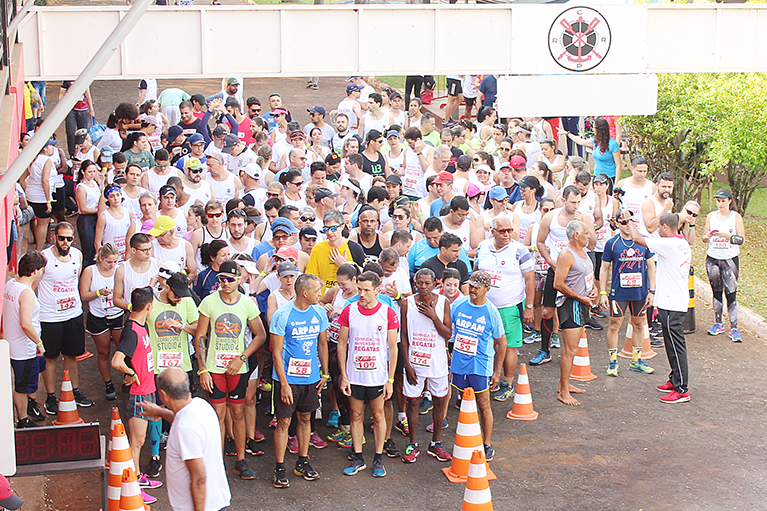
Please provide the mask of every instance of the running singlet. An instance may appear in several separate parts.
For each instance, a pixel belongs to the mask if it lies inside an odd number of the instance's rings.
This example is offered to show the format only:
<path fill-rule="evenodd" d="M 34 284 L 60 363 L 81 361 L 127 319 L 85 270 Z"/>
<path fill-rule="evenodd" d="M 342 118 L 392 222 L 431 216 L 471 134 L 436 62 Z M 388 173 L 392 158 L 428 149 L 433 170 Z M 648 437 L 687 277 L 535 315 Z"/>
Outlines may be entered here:
<path fill-rule="evenodd" d="M 566 226 L 562 226 L 559 222 L 559 216 L 563 210 L 563 208 L 557 208 L 552 211 L 552 218 L 549 229 L 549 233 L 545 241 L 545 244 L 549 250 L 551 260 L 556 261 L 560 252 L 568 245 L 568 239 L 566 233 Z"/>
<path fill-rule="evenodd" d="M 409 350 L 407 355 L 410 363 L 417 375 L 423 378 L 436 378 L 446 376 L 449 372 L 445 338 L 440 336 L 432 320 L 424 315 L 419 311 L 415 301 L 415 295 L 406 297 L 408 307 L 407 324 Z M 442 317 L 447 298 L 443 295 L 438 295 L 435 307 L 438 316 Z"/>
<path fill-rule="evenodd" d="M 221 374 L 225 372 L 230 361 L 240 356 L 245 349 L 244 337 L 247 323 L 261 315 L 256 303 L 240 293 L 236 302 L 232 304 L 224 303 L 220 296 L 220 292 L 216 292 L 203 299 L 199 307 L 199 312 L 210 319 L 210 336 L 206 367 L 211 373 Z M 247 373 L 247 363 L 243 363 L 238 374 Z"/>
<path fill-rule="evenodd" d="M 347 349 L 346 372 L 349 383 L 360 386 L 373 387 L 384 385 L 389 378 L 388 362 L 390 354 L 388 348 L 388 330 L 399 329 L 399 320 L 391 307 L 379 302 L 371 309 L 365 309 L 357 302 L 346 306 L 339 317 L 339 325 L 349 328 Z"/>
<path fill-rule="evenodd" d="M 282 354 L 287 383 L 294 385 L 301 385 L 314 384 L 320 380 L 320 369 L 318 361 L 318 337 L 320 333 L 326 331 L 329 325 L 327 314 L 324 308 L 318 305 L 311 305 L 307 310 L 303 311 L 297 308 L 294 301 L 290 301 L 278 309 L 271 318 L 270 333 L 284 337 Z M 279 378 L 276 371 L 273 367 L 272 376 L 275 381 Z"/>
<path fill-rule="evenodd" d="M 146 326 L 129 319 L 125 324 L 122 331 L 119 345 L 117 350 L 125 354 L 127 365 L 132 368 L 138 377 L 138 383 L 133 383 L 128 392 L 132 395 L 149 395 L 156 391 L 154 375 L 154 362 L 150 340 Z"/>
<path fill-rule="evenodd" d="M 170 327 L 165 325 L 166 320 L 175 320 L 185 324 L 193 323 L 198 320 L 199 315 L 192 297 L 184 297 L 176 306 L 162 302 L 155 297 L 153 302 L 153 306 L 148 316 L 147 321 L 154 359 L 155 374 L 159 374 L 162 370 L 172 367 L 178 367 L 187 372 L 193 370 L 189 352 L 188 334 L 183 330 Z"/>
<path fill-rule="evenodd" d="M 70 247 L 70 261 L 62 262 L 53 255 L 53 246 L 41 251 L 47 260 L 43 276 L 38 285 L 38 293 L 41 309 L 41 319 L 45 322 L 63 322 L 79 316 L 83 313 L 79 290 L 79 278 L 81 273 L 82 255 L 78 248 Z"/>
<path fill-rule="evenodd" d="M 629 240 L 623 238 L 618 234 L 606 242 L 602 256 L 603 263 L 612 263 L 612 271 L 611 288 L 609 294 L 610 300 L 621 301 L 631 301 L 642 300 L 646 298 L 648 291 L 647 265 L 646 260 L 652 258 L 654 254 L 646 248 Z"/>
<path fill-rule="evenodd" d="M 491 376 L 494 371 L 494 360 L 495 354 L 494 339 L 502 337 L 505 333 L 500 314 L 497 308 L 488 300 L 482 305 L 473 305 L 468 296 L 463 296 L 456 299 L 451 308 L 451 319 L 453 326 L 454 346 L 452 355 L 451 372 L 455 374 L 468 375 Z"/>
<path fill-rule="evenodd" d="M 126 236 L 131 224 L 131 217 L 130 212 L 126 209 L 122 207 L 122 217 L 118 219 L 112 214 L 117 212 L 109 208 L 101 213 L 105 219 L 105 224 L 102 241 L 104 243 L 114 243 L 120 252 L 119 259 L 121 261 L 125 260 L 126 244 Z"/>
<path fill-rule="evenodd" d="M 709 223 L 710 231 L 717 231 L 728 235 L 727 239 L 716 237 L 710 237 L 708 245 L 707 256 L 719 260 L 730 259 L 739 256 L 740 250 L 740 246 L 731 244 L 729 240 L 729 236 L 737 235 L 737 230 L 736 213 L 731 211 L 725 220 L 719 220 L 718 216 L 718 212 L 714 211 L 711 215 Z"/>

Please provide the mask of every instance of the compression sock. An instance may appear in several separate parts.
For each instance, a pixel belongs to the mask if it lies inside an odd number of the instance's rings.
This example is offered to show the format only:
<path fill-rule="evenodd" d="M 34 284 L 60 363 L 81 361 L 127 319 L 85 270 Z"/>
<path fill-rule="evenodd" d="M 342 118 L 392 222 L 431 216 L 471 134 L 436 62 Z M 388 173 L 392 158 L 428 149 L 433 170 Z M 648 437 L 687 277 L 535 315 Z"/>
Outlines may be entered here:
<path fill-rule="evenodd" d="M 642 347 L 640 346 L 641 347 L 634 346 L 632 350 L 632 362 L 637 362 L 641 359 Z"/>
<path fill-rule="evenodd" d="M 160 446 L 160 440 L 162 425 L 161 421 L 148 421 L 148 436 L 150 443 L 151 456 L 159 456 Z"/>
<path fill-rule="evenodd" d="M 541 323 L 541 350 L 547 353 L 550 353 L 550 342 L 553 331 L 553 325 L 554 323 L 553 318 L 542 318 Z"/>
<path fill-rule="evenodd" d="M 608 350 L 609 352 L 609 359 L 612 361 L 617 361 L 618 348 L 612 348 Z"/>

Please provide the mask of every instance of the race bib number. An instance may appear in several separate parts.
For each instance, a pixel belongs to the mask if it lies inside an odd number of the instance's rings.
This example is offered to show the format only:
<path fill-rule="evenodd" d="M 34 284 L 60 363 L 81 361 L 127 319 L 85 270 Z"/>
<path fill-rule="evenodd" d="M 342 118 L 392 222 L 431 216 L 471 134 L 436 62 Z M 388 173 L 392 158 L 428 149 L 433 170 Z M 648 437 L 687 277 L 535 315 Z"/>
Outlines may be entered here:
<path fill-rule="evenodd" d="M 239 357 L 239 353 L 225 352 L 217 352 L 215 356 L 215 368 L 220 369 L 226 370 L 230 362 L 235 359 Z"/>
<path fill-rule="evenodd" d="M 162 369 L 173 367 L 181 367 L 183 362 L 182 353 L 178 352 L 174 352 L 160 351 L 157 358 L 159 368 Z"/>
<path fill-rule="evenodd" d="M 288 376 L 301 377 L 310 377 L 312 372 L 311 367 L 311 359 L 299 359 L 291 357 L 289 361 L 288 370 Z"/>
<path fill-rule="evenodd" d="M 715 238 L 713 241 L 713 248 L 718 249 L 730 249 L 731 245 L 729 239 Z"/>
<path fill-rule="evenodd" d="M 593 288 L 594 279 L 594 275 L 593 274 L 589 274 L 585 276 L 586 290 L 586 295 L 590 294 Z"/>
<path fill-rule="evenodd" d="M 150 352 L 146 354 L 147 360 L 147 369 L 149 374 L 153 373 L 154 371 L 154 361 L 153 354 Z"/>
<path fill-rule="evenodd" d="M 427 368 L 431 367 L 432 361 L 432 354 L 426 352 L 411 350 L 410 355 L 410 365 L 418 367 Z"/>
<path fill-rule="evenodd" d="M 354 355 L 354 365 L 356 370 L 361 371 L 374 371 L 378 369 L 377 355 Z"/>
<path fill-rule="evenodd" d="M 536 272 L 541 273 L 545 273 L 549 270 L 549 265 L 544 258 L 540 256 L 538 252 L 536 252 L 535 268 Z"/>
<path fill-rule="evenodd" d="M 106 296 L 102 295 L 100 298 L 102 307 L 105 310 L 114 307 L 113 297 L 113 293 L 110 293 L 110 294 Z"/>
<path fill-rule="evenodd" d="M 601 229 L 596 232 L 596 239 L 599 240 L 603 240 L 607 239 L 607 234 L 608 234 L 606 229 Z"/>
<path fill-rule="evenodd" d="M 620 286 L 623 288 L 636 288 L 641 287 L 643 282 L 642 277 L 642 273 L 624 273 L 620 275 Z"/>
<path fill-rule="evenodd" d="M 502 285 L 503 277 L 501 273 L 497 271 L 489 270 L 485 270 L 490 274 L 491 280 L 491 287 L 500 288 Z"/>
<path fill-rule="evenodd" d="M 454 349 L 459 352 L 463 353 L 470 356 L 476 356 L 477 352 L 478 344 L 478 338 L 468 337 L 461 334 L 456 334 L 454 345 Z"/>
<path fill-rule="evenodd" d="M 56 299 L 56 311 L 59 312 L 66 311 L 72 309 L 76 306 L 76 297 L 68 297 L 66 298 L 60 298 Z"/>

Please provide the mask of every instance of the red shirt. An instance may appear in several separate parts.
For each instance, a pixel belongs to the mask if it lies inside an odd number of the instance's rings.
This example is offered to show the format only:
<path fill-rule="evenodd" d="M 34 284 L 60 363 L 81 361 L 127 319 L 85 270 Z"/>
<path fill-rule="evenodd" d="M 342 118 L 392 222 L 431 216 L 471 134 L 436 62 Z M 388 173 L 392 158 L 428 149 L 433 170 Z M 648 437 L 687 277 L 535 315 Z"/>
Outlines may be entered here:
<path fill-rule="evenodd" d="M 130 389 L 130 395 L 148 395 L 154 393 L 156 389 L 154 378 L 154 364 L 151 343 L 146 326 L 129 319 L 124 325 L 117 350 L 125 354 L 126 358 L 126 364 L 133 369 L 138 377 L 139 383 L 134 383 Z"/>

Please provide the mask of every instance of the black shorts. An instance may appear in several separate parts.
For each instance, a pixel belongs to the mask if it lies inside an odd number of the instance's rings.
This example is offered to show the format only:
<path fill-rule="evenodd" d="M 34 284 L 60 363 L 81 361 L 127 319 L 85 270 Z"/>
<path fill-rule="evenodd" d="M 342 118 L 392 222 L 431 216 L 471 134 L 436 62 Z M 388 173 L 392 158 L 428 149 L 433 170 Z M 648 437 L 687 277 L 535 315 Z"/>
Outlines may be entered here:
<path fill-rule="evenodd" d="M 368 403 L 383 395 L 383 386 L 378 386 L 370 387 L 352 384 L 351 385 L 351 397 L 360 401 Z"/>
<path fill-rule="evenodd" d="M 47 207 L 47 203 L 39 203 L 29 202 L 30 207 L 31 206 L 34 213 L 35 217 L 43 219 L 52 217 L 53 212 L 53 208 L 50 213 L 46 212 Z"/>
<path fill-rule="evenodd" d="M 586 305 L 572 298 L 567 297 L 562 305 L 557 310 L 561 329 L 577 329 L 584 326 L 589 317 L 590 308 Z"/>
<path fill-rule="evenodd" d="M 235 375 L 228 375 L 224 373 L 210 373 L 213 381 L 213 391 L 210 395 L 210 403 L 217 404 L 228 402 L 234 404 L 239 404 L 244 403 L 248 380 L 248 374 L 244 373 Z"/>
<path fill-rule="evenodd" d="M 462 93 L 462 87 L 461 80 L 448 78 L 446 80 L 447 88 L 447 92 L 449 96 L 457 96 Z"/>
<path fill-rule="evenodd" d="M 44 357 L 36 357 L 31 359 L 21 360 L 15 360 L 11 359 L 11 364 L 14 374 L 14 391 L 21 394 L 36 394 L 38 387 L 39 375 L 46 370 L 46 363 Z"/>
<path fill-rule="evenodd" d="M 546 279 L 544 284 L 543 295 L 543 299 L 542 303 L 544 307 L 556 307 L 556 302 L 557 292 L 554 288 L 554 281 L 555 273 L 553 269 L 549 268 L 546 275 Z"/>
<path fill-rule="evenodd" d="M 54 190 L 52 197 L 53 201 L 52 206 L 53 211 L 64 211 L 66 204 L 66 187 L 62 187 Z"/>
<path fill-rule="evenodd" d="M 595 280 L 599 281 L 601 268 L 602 258 L 603 252 L 594 251 L 594 276 Z"/>
<path fill-rule="evenodd" d="M 120 330 L 123 328 L 124 320 L 124 311 L 113 317 L 99 317 L 95 316 L 89 311 L 86 318 L 86 324 L 85 328 L 88 333 L 92 335 L 98 335 L 106 332 L 110 330 Z"/>
<path fill-rule="evenodd" d="M 83 315 L 82 314 L 69 320 L 58 322 L 41 322 L 41 336 L 45 349 L 45 357 L 48 359 L 55 359 L 62 355 L 72 357 L 76 357 L 82 355 L 85 351 L 85 335 L 83 321 Z"/>
<path fill-rule="evenodd" d="M 248 358 L 248 371 L 246 373 L 249 379 L 254 370 L 258 369 L 258 359 L 257 352 L 253 352 Z"/>
<path fill-rule="evenodd" d="M 468 98 L 464 97 L 466 108 L 469 109 L 473 108 L 474 105 L 476 101 L 476 98 Z"/>
<path fill-rule="evenodd" d="M 646 298 L 641 300 L 622 301 L 610 300 L 610 316 L 617 318 L 624 317 L 628 311 L 631 317 L 642 317 L 646 316 L 647 309 L 646 304 Z"/>
<path fill-rule="evenodd" d="M 316 383 L 299 385 L 295 384 L 290 384 L 293 396 L 293 404 L 289 405 L 283 402 L 281 398 L 281 382 L 276 379 L 273 383 L 274 408 L 274 412 L 277 417 L 284 418 L 291 418 L 294 412 L 309 413 L 314 412 L 319 406 L 319 398 Z"/>

